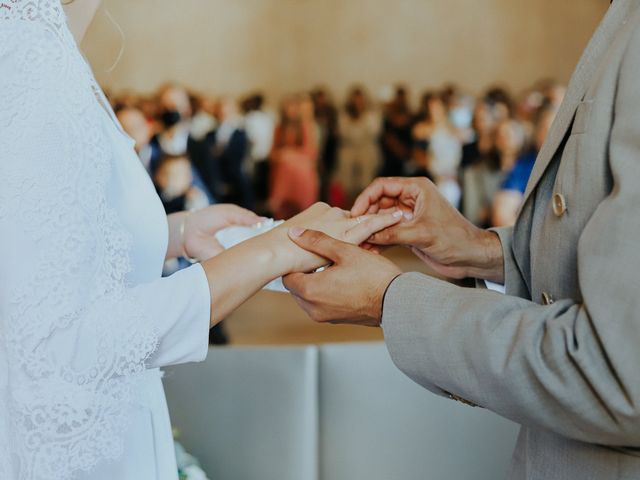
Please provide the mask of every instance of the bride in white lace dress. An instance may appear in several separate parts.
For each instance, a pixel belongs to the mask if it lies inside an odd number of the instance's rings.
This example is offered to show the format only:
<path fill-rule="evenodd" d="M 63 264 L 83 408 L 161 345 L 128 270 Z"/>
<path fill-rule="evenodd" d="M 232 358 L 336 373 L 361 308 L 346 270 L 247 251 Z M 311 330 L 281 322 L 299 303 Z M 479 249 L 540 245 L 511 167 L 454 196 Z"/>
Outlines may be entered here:
<path fill-rule="evenodd" d="M 211 258 L 216 251 L 213 233 L 232 223 L 250 224 L 258 220 L 252 213 L 230 206 L 215 206 L 195 213 L 166 216 L 151 184 L 132 147 L 134 142 L 124 134 L 77 46 L 100 0 L 75 0 L 65 15 L 59 0 L 0 0 L 0 251 L 5 253 L 0 271 L 0 479 L 35 480 L 101 479 L 118 480 L 177 479 L 170 425 L 158 367 L 203 359 L 207 353 L 208 330 L 269 281 L 292 271 L 309 271 L 324 262 L 297 248 L 287 237 L 288 227 L 315 228 L 355 244 L 398 220 L 391 214 L 352 219 L 342 212 L 319 204 L 279 228 Z M 164 259 L 186 253 L 204 261 L 165 279 L 160 277 Z"/>

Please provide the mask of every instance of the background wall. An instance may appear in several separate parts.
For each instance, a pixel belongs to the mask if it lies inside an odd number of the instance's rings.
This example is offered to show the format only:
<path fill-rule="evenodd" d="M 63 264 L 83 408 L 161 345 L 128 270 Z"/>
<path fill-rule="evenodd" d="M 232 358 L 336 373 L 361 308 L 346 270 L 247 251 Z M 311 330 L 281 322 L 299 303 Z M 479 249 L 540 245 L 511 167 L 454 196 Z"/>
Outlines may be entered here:
<path fill-rule="evenodd" d="M 99 12 L 84 43 L 85 51 L 103 85 L 117 90 L 126 89 L 148 91 L 168 80 L 178 81 L 208 93 L 238 94 L 260 87 L 271 96 L 324 84 L 340 95 L 354 82 L 361 82 L 374 92 L 401 79 L 415 91 L 451 80 L 475 93 L 497 80 L 517 90 L 542 77 L 552 77 L 566 81 L 594 29 L 609 5 L 609 0 L 181 0 L 105 0 L 105 5 L 126 33 L 124 56 L 113 72 L 106 72 L 117 56 L 121 39 L 103 10 Z"/>

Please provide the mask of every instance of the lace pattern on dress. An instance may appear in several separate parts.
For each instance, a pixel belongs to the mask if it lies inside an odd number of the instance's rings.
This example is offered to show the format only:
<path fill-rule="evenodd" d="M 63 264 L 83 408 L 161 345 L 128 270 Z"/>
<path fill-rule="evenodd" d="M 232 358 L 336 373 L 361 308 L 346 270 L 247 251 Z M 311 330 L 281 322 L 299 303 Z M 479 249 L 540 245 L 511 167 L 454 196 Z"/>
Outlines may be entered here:
<path fill-rule="evenodd" d="M 0 106 L 0 176 L 5 184 L 0 191 L 0 225 L 8 225 L 37 258 L 37 270 L 12 278 L 10 292 L 0 292 L 0 371 L 5 356 L 7 385 L 0 384 L 0 478 L 27 480 L 69 480 L 77 470 L 88 471 L 104 458 L 116 459 L 122 452 L 122 434 L 126 424 L 131 387 L 158 343 L 151 321 L 140 311 L 125 282 L 129 269 L 130 237 L 107 200 L 107 188 L 114 167 L 101 115 L 106 115 L 93 94 L 98 87 L 69 30 L 59 0 L 0 0 Z M 75 351 L 83 351 L 81 363 Z"/>

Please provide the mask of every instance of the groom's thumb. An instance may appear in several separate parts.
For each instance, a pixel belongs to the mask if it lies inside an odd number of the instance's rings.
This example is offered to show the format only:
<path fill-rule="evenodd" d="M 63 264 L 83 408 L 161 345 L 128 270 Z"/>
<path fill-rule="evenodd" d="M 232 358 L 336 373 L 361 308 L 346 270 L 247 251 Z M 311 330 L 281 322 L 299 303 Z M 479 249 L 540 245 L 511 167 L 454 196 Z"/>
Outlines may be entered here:
<path fill-rule="evenodd" d="M 334 262 L 340 260 L 343 251 L 348 245 L 333 238 L 321 232 L 310 230 L 306 230 L 299 227 L 292 227 L 289 231 L 289 236 L 293 242 L 303 249 Z"/>

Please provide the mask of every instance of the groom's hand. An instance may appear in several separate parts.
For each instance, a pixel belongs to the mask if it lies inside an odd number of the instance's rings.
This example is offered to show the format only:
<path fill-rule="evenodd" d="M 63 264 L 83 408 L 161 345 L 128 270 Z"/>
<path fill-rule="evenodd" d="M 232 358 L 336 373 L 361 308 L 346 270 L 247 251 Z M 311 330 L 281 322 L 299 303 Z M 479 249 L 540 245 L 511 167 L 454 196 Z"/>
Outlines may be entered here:
<path fill-rule="evenodd" d="M 410 247 L 414 253 L 430 267 L 442 275 L 452 278 L 476 277 L 501 282 L 503 278 L 503 255 L 499 238 L 495 233 L 478 228 L 462 216 L 440 193 L 435 185 L 426 178 L 379 178 L 363 191 L 356 201 L 351 212 L 352 217 L 369 213 L 383 213 L 391 209 L 398 209 L 405 212 L 405 220 L 372 236 L 368 241 L 370 245 L 381 247 L 399 245 Z"/>
<path fill-rule="evenodd" d="M 401 272 L 392 262 L 385 258 L 353 245 L 338 241 L 322 233 L 310 230 L 304 231 L 292 229 L 289 234 L 291 239 L 300 247 L 332 262 L 331 266 L 320 272 L 307 274 L 297 273 L 284 277 L 284 285 L 292 294 L 297 302 L 315 322 L 346 323 L 367 326 L 379 326 L 381 322 L 383 300 L 387 287 Z"/>

